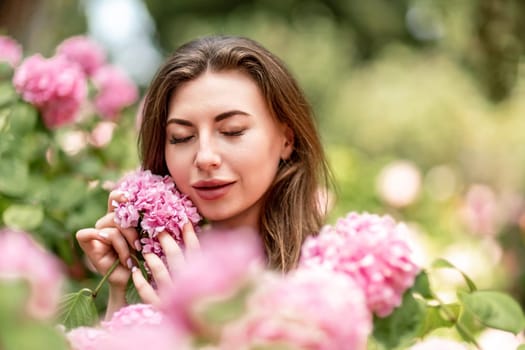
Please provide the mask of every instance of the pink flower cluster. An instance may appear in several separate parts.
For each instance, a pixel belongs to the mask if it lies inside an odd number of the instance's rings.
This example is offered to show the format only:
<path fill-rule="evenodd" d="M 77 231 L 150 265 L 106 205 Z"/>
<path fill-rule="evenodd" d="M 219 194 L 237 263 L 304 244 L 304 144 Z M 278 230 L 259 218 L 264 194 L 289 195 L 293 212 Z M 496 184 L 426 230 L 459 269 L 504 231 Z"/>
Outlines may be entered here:
<path fill-rule="evenodd" d="M 0 63 L 4 62 L 13 67 L 17 66 L 21 59 L 22 55 L 22 49 L 20 45 L 16 41 L 9 37 L 5 36 L 0 36 Z"/>
<path fill-rule="evenodd" d="M 105 52 L 101 46 L 90 38 L 83 36 L 73 36 L 63 41 L 57 48 L 57 54 L 65 57 L 70 61 L 78 63 L 82 68 L 86 75 L 91 76 L 105 63 Z"/>
<path fill-rule="evenodd" d="M 58 259 L 51 254 L 45 251 L 40 245 L 36 243 L 28 233 L 20 231 L 8 229 L 1 229 L 0 234 L 0 283 L 8 280 L 19 279 L 27 281 L 30 287 L 29 299 L 27 303 L 27 310 L 28 314 L 37 319 L 45 319 L 51 317 L 55 311 L 57 306 L 62 292 L 61 288 L 63 280 L 62 267 Z"/>
<path fill-rule="evenodd" d="M 364 350 L 367 346 L 367 339 L 372 329 L 372 318 L 360 289 L 353 284 L 352 280 L 341 274 L 320 269 L 304 269 L 295 271 L 285 276 L 277 276 L 261 286 L 248 300 L 248 309 L 244 317 L 232 324 L 225 327 L 220 344 L 221 349 L 239 349 L 270 348 L 286 345 L 285 349 L 332 350 Z"/>
<path fill-rule="evenodd" d="M 137 228 L 141 236 L 142 252 L 146 253 L 153 252 L 165 261 L 165 257 L 157 237 L 160 232 L 167 231 L 177 242 L 182 243 L 182 227 L 188 223 L 195 225 L 201 220 L 196 208 L 187 196 L 180 193 L 169 176 L 161 176 L 152 174 L 150 170 L 138 170 L 123 177 L 117 184 L 115 189 L 125 194 L 127 201 L 119 203 L 114 201 L 115 222 L 123 228 L 133 227 Z"/>
<path fill-rule="evenodd" d="M 44 59 L 41 55 L 37 54 L 26 59 L 16 70 L 13 79 L 13 83 L 17 92 L 21 94 L 22 98 L 26 101 L 36 106 L 42 113 L 43 119 L 46 126 L 51 129 L 59 127 L 63 125 L 71 123 L 75 120 L 78 109 L 87 96 L 87 84 L 85 76 L 79 66 L 60 56 L 56 56 L 49 59 Z"/>
<path fill-rule="evenodd" d="M 80 108 L 87 100 L 87 80 L 91 79 L 97 90 L 94 102 L 95 109 L 104 118 L 115 120 L 122 109 L 133 104 L 138 99 L 138 91 L 134 83 L 128 78 L 124 72 L 105 62 L 105 53 L 101 46 L 88 37 L 82 36 L 74 36 L 63 41 L 57 48 L 55 56 L 47 59 L 38 54 L 27 58 L 22 63 L 15 71 L 13 82 L 16 90 L 24 100 L 36 106 L 42 114 L 46 127 L 52 129 L 72 123 L 76 120 Z M 15 66 L 21 58 L 21 51 L 11 39 L 4 37 L 0 37 L 0 61 L 4 60 Z"/>
<path fill-rule="evenodd" d="M 186 340 L 181 332 L 178 332 L 167 320 L 165 316 L 150 305 L 142 304 L 135 304 L 124 307 L 114 314 L 111 320 L 101 323 L 100 327 L 82 327 L 76 328 L 68 332 L 66 336 L 71 345 L 72 350 L 112 350 L 123 349 L 121 350 L 150 348 L 157 349 L 186 349 Z"/>
<path fill-rule="evenodd" d="M 95 107 L 100 114 L 107 119 L 114 120 L 122 108 L 129 106 L 137 100 L 138 96 L 138 91 L 134 83 L 119 69 L 113 66 L 104 66 L 96 71 L 93 77 L 93 82 L 98 91 L 94 101 Z"/>
<path fill-rule="evenodd" d="M 406 235 L 406 227 L 402 224 L 397 224 L 390 216 L 380 216 L 366 213 L 362 214 L 353 212 L 338 220 L 335 226 L 327 226 L 323 228 L 318 236 L 307 239 L 303 245 L 299 268 L 317 268 L 318 266 L 347 275 L 363 290 L 369 309 L 381 317 L 389 315 L 393 309 L 401 304 L 403 293 L 413 285 L 416 276 L 420 270 L 414 259 L 412 250 L 409 245 Z"/>

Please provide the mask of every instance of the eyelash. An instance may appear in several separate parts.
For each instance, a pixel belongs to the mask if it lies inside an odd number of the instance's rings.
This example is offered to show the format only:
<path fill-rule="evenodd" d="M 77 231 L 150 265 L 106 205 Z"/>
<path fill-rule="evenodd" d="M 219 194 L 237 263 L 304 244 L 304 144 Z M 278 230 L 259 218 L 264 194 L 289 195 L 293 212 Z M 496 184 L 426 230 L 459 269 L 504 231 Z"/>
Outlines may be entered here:
<path fill-rule="evenodd" d="M 177 138 L 172 136 L 169 141 L 171 145 L 172 144 L 176 144 L 183 143 L 190 141 L 193 137 L 193 135 L 190 136 L 181 138 Z M 245 130 L 237 130 L 239 131 L 223 132 L 221 133 L 224 135 L 230 137 L 234 137 L 243 135 Z"/>

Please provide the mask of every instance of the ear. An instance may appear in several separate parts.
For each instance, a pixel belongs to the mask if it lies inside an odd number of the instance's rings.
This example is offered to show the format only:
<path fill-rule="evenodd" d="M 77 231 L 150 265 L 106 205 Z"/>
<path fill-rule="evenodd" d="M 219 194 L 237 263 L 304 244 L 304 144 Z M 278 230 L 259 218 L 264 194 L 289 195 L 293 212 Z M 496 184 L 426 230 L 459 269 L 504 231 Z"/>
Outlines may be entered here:
<path fill-rule="evenodd" d="M 284 129 L 283 132 L 284 136 L 282 148 L 281 153 L 281 159 L 283 160 L 287 160 L 291 155 L 293 151 L 294 147 L 294 133 L 292 129 L 287 125 L 283 125 Z"/>

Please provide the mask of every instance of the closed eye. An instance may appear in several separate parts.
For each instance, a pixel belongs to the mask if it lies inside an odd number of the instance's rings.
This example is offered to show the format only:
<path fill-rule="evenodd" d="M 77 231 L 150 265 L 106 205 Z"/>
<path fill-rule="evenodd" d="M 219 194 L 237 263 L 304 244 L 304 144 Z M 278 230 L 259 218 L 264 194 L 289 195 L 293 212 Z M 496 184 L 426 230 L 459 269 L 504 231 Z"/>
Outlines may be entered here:
<path fill-rule="evenodd" d="M 244 134 L 245 130 L 243 128 L 242 130 L 230 131 L 223 131 L 222 134 L 226 136 L 240 136 Z"/>
<path fill-rule="evenodd" d="M 177 138 L 173 136 L 171 136 L 169 140 L 170 144 L 175 144 L 184 143 L 190 141 L 193 137 L 193 135 L 190 135 L 190 136 L 179 138 Z"/>

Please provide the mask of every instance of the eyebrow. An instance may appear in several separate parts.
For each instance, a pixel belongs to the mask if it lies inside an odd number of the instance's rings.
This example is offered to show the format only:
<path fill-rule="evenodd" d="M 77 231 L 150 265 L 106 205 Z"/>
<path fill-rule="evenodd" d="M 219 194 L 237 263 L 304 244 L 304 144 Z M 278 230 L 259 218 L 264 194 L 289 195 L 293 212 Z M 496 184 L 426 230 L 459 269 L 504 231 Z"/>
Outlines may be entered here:
<path fill-rule="evenodd" d="M 250 116 L 250 114 L 246 112 L 239 110 L 230 110 L 232 111 L 228 111 L 221 113 L 214 117 L 214 122 L 219 122 L 235 115 L 239 115 Z M 167 122 L 167 125 L 172 124 L 177 124 L 190 127 L 194 124 L 185 119 L 174 118 L 170 118 Z"/>

